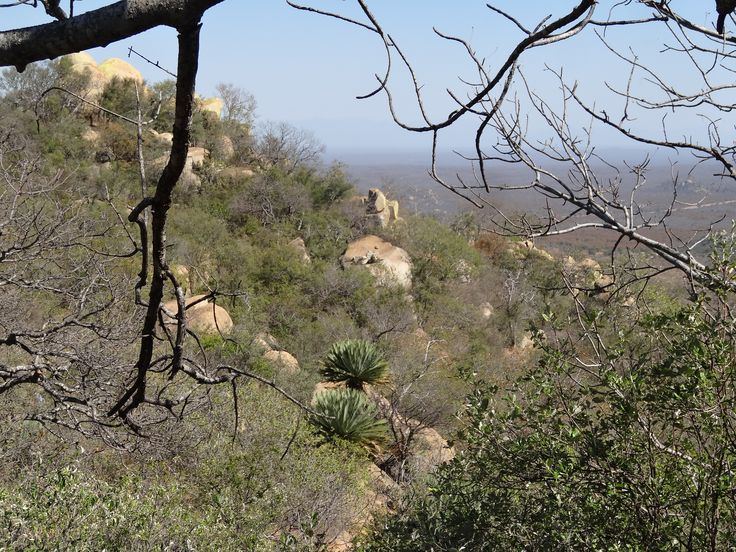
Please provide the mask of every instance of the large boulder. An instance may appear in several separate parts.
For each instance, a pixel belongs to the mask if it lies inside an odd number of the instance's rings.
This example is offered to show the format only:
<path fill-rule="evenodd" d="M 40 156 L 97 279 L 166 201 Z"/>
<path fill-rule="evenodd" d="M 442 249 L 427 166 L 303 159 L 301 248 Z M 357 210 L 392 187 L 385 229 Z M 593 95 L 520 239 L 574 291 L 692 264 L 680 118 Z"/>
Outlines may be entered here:
<path fill-rule="evenodd" d="M 409 255 L 404 249 L 397 247 L 375 235 L 368 235 L 350 243 L 340 260 L 343 267 L 354 265 L 364 267 L 372 273 L 380 285 L 393 286 L 398 286 L 408 290 L 411 286 L 412 263 Z"/>
<path fill-rule="evenodd" d="M 227 310 L 219 305 L 214 304 L 211 300 L 203 300 L 207 295 L 196 295 L 185 300 L 187 327 L 196 333 L 201 334 L 221 334 L 226 335 L 232 333 L 233 322 Z M 175 315 L 177 310 L 177 303 L 175 299 L 164 303 L 164 308 Z M 165 316 L 166 325 L 175 325 L 175 320 Z"/>
<path fill-rule="evenodd" d="M 102 94 L 107 82 L 107 78 L 104 73 L 100 70 L 94 58 L 86 52 L 79 52 L 65 56 L 64 60 L 69 64 L 69 68 L 72 73 L 86 77 L 87 81 L 86 88 L 83 92 L 87 99 L 94 102 L 98 101 Z M 86 106 L 82 109 L 89 110 L 89 106 Z"/>
<path fill-rule="evenodd" d="M 289 353 L 285 351 L 274 350 L 270 350 L 266 352 L 261 356 L 275 367 L 278 372 L 290 375 L 295 375 L 301 370 L 297 359 Z"/>
<path fill-rule="evenodd" d="M 191 187 L 198 188 L 201 184 L 201 180 L 198 175 L 194 172 L 195 168 L 201 166 L 208 157 L 210 152 L 206 149 L 201 147 L 189 147 L 184 167 L 181 178 L 183 188 Z M 154 166 L 162 171 L 169 159 L 169 155 L 167 154 L 158 158 L 153 161 Z"/>
<path fill-rule="evenodd" d="M 410 447 L 412 469 L 417 473 L 427 474 L 434 470 L 438 465 L 448 462 L 453 459 L 455 455 L 455 451 L 438 431 L 430 427 L 423 427 L 415 435 Z"/>
<path fill-rule="evenodd" d="M 109 82 L 116 78 L 122 80 L 133 80 L 140 84 L 143 84 L 143 76 L 136 68 L 129 63 L 119 58 L 110 58 L 101 63 L 98 67 L 108 82 Z"/>

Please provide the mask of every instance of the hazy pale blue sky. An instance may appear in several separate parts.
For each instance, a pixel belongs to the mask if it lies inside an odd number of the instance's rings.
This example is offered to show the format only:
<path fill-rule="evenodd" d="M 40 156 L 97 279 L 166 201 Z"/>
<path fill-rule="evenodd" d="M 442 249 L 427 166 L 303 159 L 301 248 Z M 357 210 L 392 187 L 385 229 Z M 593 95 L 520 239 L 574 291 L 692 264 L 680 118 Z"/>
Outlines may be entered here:
<path fill-rule="evenodd" d="M 374 34 L 338 21 L 292 9 L 282 0 L 227 0 L 205 14 L 198 86 L 201 95 L 212 95 L 217 82 L 229 82 L 253 93 L 257 100 L 259 120 L 285 121 L 312 130 L 334 155 L 346 151 L 425 151 L 431 141 L 428 135 L 413 135 L 397 128 L 389 118 L 384 95 L 360 101 L 354 98 L 376 87 L 375 74 L 384 70 L 385 52 Z M 445 91 L 449 87 L 463 95 L 464 87 L 457 77 L 474 80 L 473 67 L 457 44 L 451 44 L 433 35 L 432 28 L 468 39 L 490 67 L 498 67 L 522 35 L 512 24 L 487 9 L 483 0 L 373 0 L 368 2 L 387 31 L 391 33 L 414 63 L 432 116 L 438 120 L 456 107 Z M 580 90 L 592 101 L 605 95 L 604 81 L 623 86 L 628 75 L 626 67 L 610 56 L 600 57 L 606 50 L 590 28 L 585 35 L 565 43 L 532 51 L 523 60 L 522 68 L 537 90 L 555 97 L 557 86 L 544 67 L 565 67 L 566 74 L 580 82 Z M 172 70 L 176 65 L 176 38 L 173 29 L 161 28 L 91 52 L 99 61 L 109 57 L 126 58 L 129 45 Z M 656 53 L 661 44 L 671 39 L 664 26 L 648 26 L 645 33 L 632 28 L 608 30 L 608 36 L 616 45 Z M 537 0 L 502 0 L 496 4 L 512 13 L 530 27 L 554 9 L 558 15 L 578 2 Z M 2 29 L 49 21 L 39 8 L 18 7 L 0 12 Z M 410 122 L 419 122 L 409 82 L 398 74 L 393 86 L 399 111 Z M 714 15 L 711 3 L 675 0 L 671 4 L 702 25 L 712 26 Z M 448 131 L 444 143 L 448 147 L 467 147 L 472 141 L 473 129 L 470 121 Z M 311 5 L 360 18 L 354 2 L 350 0 L 314 0 Z M 136 59 L 131 59 L 149 81 L 161 80 L 166 75 Z M 103 0 L 77 1 L 77 11 L 94 9 L 111 2 Z M 676 57 L 661 60 L 662 71 L 677 73 Z M 619 15 L 647 15 L 647 11 L 635 6 L 621 9 Z M 600 139 L 604 145 L 619 145 L 617 137 L 603 134 Z M 544 131 L 530 121 L 530 131 L 543 137 Z M 599 18 L 604 17 L 607 2 L 603 2 Z"/>

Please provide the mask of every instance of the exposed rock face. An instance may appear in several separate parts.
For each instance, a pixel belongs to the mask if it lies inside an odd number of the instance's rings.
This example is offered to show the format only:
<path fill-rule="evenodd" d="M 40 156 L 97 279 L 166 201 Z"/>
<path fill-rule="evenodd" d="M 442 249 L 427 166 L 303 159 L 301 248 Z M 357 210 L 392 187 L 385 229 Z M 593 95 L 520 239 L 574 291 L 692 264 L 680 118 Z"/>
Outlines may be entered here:
<path fill-rule="evenodd" d="M 81 52 L 67 55 L 64 59 L 69 62 L 71 71 L 78 74 L 87 76 L 89 79 L 87 86 L 86 94 L 90 100 L 94 101 L 98 100 L 102 93 L 107 82 L 107 78 L 103 72 L 98 68 L 97 63 L 93 57 L 86 52 Z"/>
<path fill-rule="evenodd" d="M 280 372 L 292 375 L 297 374 L 300 370 L 299 364 L 296 358 L 289 353 L 285 351 L 270 350 L 264 353 L 262 358 L 272 363 Z"/>
<path fill-rule="evenodd" d="M 201 99 L 200 106 L 201 110 L 215 114 L 219 118 L 220 118 L 224 105 L 222 99 L 215 97 L 211 98 Z"/>
<path fill-rule="evenodd" d="M 127 62 L 118 58 L 111 58 L 106 60 L 98 66 L 100 72 L 104 75 L 107 82 L 109 82 L 116 78 L 123 80 L 133 80 L 140 84 L 144 83 L 142 75 L 137 69 Z"/>
<path fill-rule="evenodd" d="M 220 155 L 223 159 L 227 160 L 234 156 L 235 152 L 234 144 L 232 140 L 229 136 L 225 135 L 220 135 L 217 139 L 216 147 Z"/>
<path fill-rule="evenodd" d="M 592 258 L 586 258 L 578 262 L 573 257 L 569 256 L 563 261 L 563 268 L 566 274 L 572 276 L 573 282 L 576 288 L 585 288 L 593 294 L 598 294 L 605 293 L 606 289 L 614 283 L 613 278 L 609 275 L 605 274 L 600 264 Z"/>
<path fill-rule="evenodd" d="M 298 254 L 301 260 L 305 263 L 311 263 L 311 258 L 309 254 L 303 239 L 299 237 L 286 244 L 291 248 Z"/>
<path fill-rule="evenodd" d="M 350 243 L 341 258 L 341 263 L 343 267 L 351 265 L 364 266 L 374 275 L 380 285 L 397 286 L 407 289 L 411 289 L 411 279 L 412 265 L 410 257 L 406 251 L 389 243 L 374 235 L 368 235 Z"/>
<path fill-rule="evenodd" d="M 185 186 L 193 186 L 198 188 L 202 182 L 199 177 L 193 170 L 202 164 L 209 155 L 209 150 L 199 147 L 190 147 L 188 151 L 184 168 L 182 174 L 182 184 Z M 153 161 L 153 164 L 160 169 L 163 169 L 168 161 L 170 155 L 163 155 Z"/>
<path fill-rule="evenodd" d="M 384 194 L 381 190 L 375 188 L 369 190 L 368 196 L 365 202 L 366 206 L 366 219 L 378 227 L 385 227 L 399 219 L 398 213 L 399 207 L 398 201 L 392 200 L 387 200 Z"/>
<path fill-rule="evenodd" d="M 449 447 L 448 443 L 439 432 L 434 429 L 429 427 L 424 427 L 415 436 L 411 448 L 413 470 L 418 473 L 429 473 L 440 464 L 448 462 L 454 458 L 455 454 L 454 448 Z"/>
<path fill-rule="evenodd" d="M 201 301 L 206 295 L 197 295 L 190 298 L 185 299 L 185 304 L 189 307 L 186 311 L 187 323 L 188 328 L 196 333 L 203 334 L 217 334 L 221 333 L 224 335 L 231 333 L 233 326 L 233 321 L 226 309 L 209 301 Z M 177 311 L 177 304 L 176 300 L 171 300 L 164 303 L 164 307 L 175 315 Z M 175 324 L 175 320 L 166 320 L 166 325 Z"/>
<path fill-rule="evenodd" d="M 543 249 L 537 248 L 532 240 L 524 240 L 519 242 L 512 242 L 509 248 L 513 256 L 517 258 L 527 258 L 532 254 L 550 261 L 554 261 L 554 257 L 548 252 Z"/>

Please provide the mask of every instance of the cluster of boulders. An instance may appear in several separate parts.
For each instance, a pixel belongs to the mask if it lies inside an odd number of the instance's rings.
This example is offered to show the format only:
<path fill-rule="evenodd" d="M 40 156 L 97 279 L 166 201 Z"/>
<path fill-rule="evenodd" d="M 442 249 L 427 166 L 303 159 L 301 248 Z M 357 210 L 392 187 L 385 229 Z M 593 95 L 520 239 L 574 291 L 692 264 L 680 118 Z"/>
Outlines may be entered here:
<path fill-rule="evenodd" d="M 186 189 L 194 188 L 199 189 L 201 185 L 201 180 L 196 171 L 201 167 L 209 156 L 210 152 L 206 149 L 201 147 L 190 147 L 188 149 L 186 160 L 180 179 L 180 186 Z M 163 170 L 169 160 L 169 153 L 157 158 L 153 161 L 153 165 L 158 170 Z"/>
<path fill-rule="evenodd" d="M 69 64 L 70 70 L 74 73 L 88 77 L 86 92 L 87 100 L 95 102 L 99 100 L 107 84 L 115 79 L 132 80 L 139 84 L 143 83 L 142 74 L 130 64 L 118 58 L 111 58 L 99 64 L 88 52 L 80 52 L 65 56 L 64 61 Z"/>
<path fill-rule="evenodd" d="M 594 295 L 607 294 L 614 281 L 612 276 L 604 272 L 600 264 L 592 258 L 587 258 L 577 261 L 572 257 L 568 255 L 563 262 L 563 272 L 573 285 L 573 294 L 582 290 Z"/>
<path fill-rule="evenodd" d="M 115 79 L 124 80 L 132 80 L 141 85 L 141 94 L 147 94 L 143 77 L 139 70 L 129 63 L 119 58 L 110 58 L 99 64 L 88 52 L 80 52 L 65 56 L 64 61 L 72 72 L 88 78 L 86 90 L 83 91 L 86 99 L 92 102 L 97 102 L 101 97 L 106 86 Z M 197 97 L 199 109 L 213 113 L 219 118 L 223 108 L 223 101 L 219 98 L 205 98 Z"/>
<path fill-rule="evenodd" d="M 370 226 L 384 228 L 400 220 L 399 213 L 399 204 L 397 200 L 388 200 L 383 192 L 380 189 L 374 188 L 369 190 L 367 198 L 361 198 L 366 206 L 366 213 L 365 218 Z"/>

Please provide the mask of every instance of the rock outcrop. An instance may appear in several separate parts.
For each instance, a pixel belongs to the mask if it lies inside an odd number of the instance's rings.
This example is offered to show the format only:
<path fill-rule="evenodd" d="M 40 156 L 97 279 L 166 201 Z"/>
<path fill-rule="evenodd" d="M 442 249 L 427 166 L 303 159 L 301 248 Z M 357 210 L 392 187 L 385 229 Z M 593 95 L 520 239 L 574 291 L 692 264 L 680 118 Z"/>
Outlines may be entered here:
<path fill-rule="evenodd" d="M 79 52 L 65 56 L 64 59 L 69 65 L 70 70 L 78 74 L 88 76 L 89 80 L 84 94 L 89 100 L 94 102 L 99 100 L 107 84 L 116 78 L 122 80 L 132 80 L 141 85 L 145 84 L 141 72 L 127 61 L 117 58 L 110 58 L 99 64 L 88 52 Z M 223 108 L 223 103 L 222 99 L 215 97 L 211 98 L 198 98 L 200 110 L 215 114 L 219 119 Z M 147 89 L 143 86 L 144 94 Z"/>
<path fill-rule="evenodd" d="M 110 58 L 99 64 L 98 69 L 104 76 L 107 83 L 115 79 L 126 80 L 132 80 L 140 84 L 143 84 L 143 76 L 136 68 L 129 63 L 119 58 Z"/>
<path fill-rule="evenodd" d="M 222 99 L 215 97 L 210 98 L 206 98 L 200 99 L 199 105 L 201 110 L 207 112 L 215 114 L 219 118 L 220 118 L 224 104 Z"/>
<path fill-rule="evenodd" d="M 354 265 L 364 267 L 372 273 L 380 285 L 391 286 L 398 286 L 408 290 L 411 286 L 412 263 L 408 254 L 404 249 L 397 247 L 375 235 L 368 235 L 350 243 L 341 258 L 341 263 L 343 267 Z"/>
<path fill-rule="evenodd" d="M 532 255 L 543 258 L 549 261 L 554 261 L 554 257 L 548 252 L 541 248 L 537 248 L 532 240 L 529 239 L 517 242 L 510 242 L 509 249 L 512 255 L 516 258 L 526 258 Z"/>
<path fill-rule="evenodd" d="M 232 332 L 233 324 L 232 319 L 226 309 L 211 302 L 211 300 L 202 300 L 207 296 L 203 295 L 197 295 L 186 299 L 185 298 L 187 327 L 198 334 L 220 334 L 227 335 Z M 163 307 L 172 313 L 176 314 L 177 310 L 177 303 L 175 299 L 165 302 Z M 176 321 L 165 316 L 167 326 L 170 325 L 175 325 Z"/>
<path fill-rule="evenodd" d="M 377 227 L 385 227 L 399 220 L 399 203 L 395 200 L 388 200 L 380 189 L 375 188 L 369 190 L 368 196 L 365 202 L 366 208 L 366 220 L 371 224 Z"/>
<path fill-rule="evenodd" d="M 296 252 L 297 254 L 303 262 L 308 264 L 311 263 L 311 258 L 306 247 L 304 240 L 300 237 L 298 237 L 288 243 L 287 246 Z"/>
<path fill-rule="evenodd" d="M 181 180 L 183 187 L 193 187 L 198 188 L 201 184 L 201 180 L 194 170 L 202 165 L 209 156 L 209 151 L 201 147 L 189 147 L 184 168 L 182 173 Z M 153 161 L 154 166 L 162 171 L 169 159 L 169 155 L 163 155 Z"/>
<path fill-rule="evenodd" d="M 580 261 L 576 261 L 573 257 L 569 256 L 563 262 L 563 269 L 566 275 L 570 277 L 575 288 L 584 290 L 593 295 L 606 294 L 607 290 L 614 282 L 613 278 L 609 275 L 605 274 L 600 264 L 592 258 L 585 258 Z"/>
<path fill-rule="evenodd" d="M 300 366 L 298 360 L 290 353 L 281 349 L 274 337 L 266 333 L 260 333 L 255 336 L 251 343 L 253 352 L 270 363 L 279 373 L 289 375 L 296 375 L 300 370 Z"/>
<path fill-rule="evenodd" d="M 262 358 L 270 362 L 279 372 L 291 375 L 297 374 L 300 370 L 300 366 L 298 360 L 291 354 L 289 352 L 277 350 L 269 350 L 263 354 Z"/>

